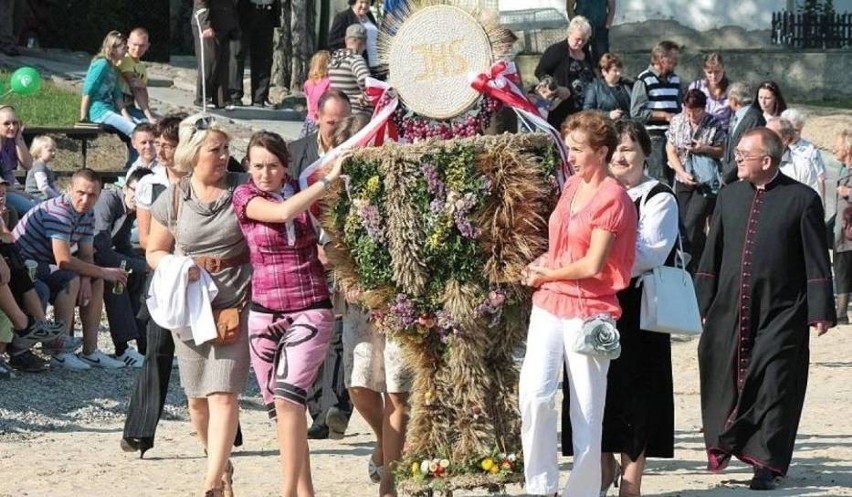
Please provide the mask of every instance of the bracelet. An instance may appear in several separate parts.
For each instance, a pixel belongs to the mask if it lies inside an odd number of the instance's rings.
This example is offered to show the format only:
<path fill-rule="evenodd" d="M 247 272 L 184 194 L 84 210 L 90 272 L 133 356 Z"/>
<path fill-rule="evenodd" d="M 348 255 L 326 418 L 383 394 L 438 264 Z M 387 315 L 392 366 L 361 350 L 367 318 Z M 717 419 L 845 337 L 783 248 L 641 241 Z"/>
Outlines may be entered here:
<path fill-rule="evenodd" d="M 327 190 L 329 189 L 331 185 L 331 181 L 326 177 L 322 177 L 320 180 L 322 184 L 324 189 Z"/>

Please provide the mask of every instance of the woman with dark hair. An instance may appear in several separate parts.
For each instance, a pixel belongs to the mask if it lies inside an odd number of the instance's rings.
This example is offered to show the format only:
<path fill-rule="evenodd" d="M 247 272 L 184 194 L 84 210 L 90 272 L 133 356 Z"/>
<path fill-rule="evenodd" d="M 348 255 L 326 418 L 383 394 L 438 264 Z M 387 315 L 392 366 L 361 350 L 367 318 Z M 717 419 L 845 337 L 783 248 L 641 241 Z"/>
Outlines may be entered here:
<path fill-rule="evenodd" d="M 269 416 L 276 420 L 282 467 L 281 496 L 286 497 L 314 495 L 307 438 L 306 408 L 307 394 L 326 356 L 335 319 L 324 269 L 318 257 L 318 238 L 316 221 L 308 211 L 311 205 L 325 194 L 330 185 L 339 178 L 344 156 L 336 160 L 325 178 L 298 192 L 298 182 L 288 174 L 289 155 L 285 141 L 277 134 L 261 131 L 251 137 L 248 147 L 248 166 L 251 180 L 234 191 L 233 206 L 249 248 L 252 268 L 252 291 L 248 322 L 251 360 Z"/>
<path fill-rule="evenodd" d="M 603 417 L 602 456 L 602 491 L 606 491 L 612 483 L 619 483 L 618 472 L 622 472 L 620 496 L 638 496 L 646 457 L 673 458 L 674 432 L 674 407 L 670 343 L 669 335 L 641 330 L 639 326 L 642 287 L 636 285 L 640 275 L 656 267 L 674 262 L 678 229 L 678 206 L 672 189 L 645 174 L 645 162 L 651 151 L 651 140 L 643 125 L 634 120 L 623 120 L 614 123 L 620 140 L 610 163 L 610 172 L 625 188 L 638 214 L 638 231 L 630 284 L 616 295 L 623 314 L 616 324 L 621 336 L 622 351 L 619 358 L 611 362 L 607 377 L 606 403 Z M 570 421 L 567 416 L 570 400 L 568 389 L 563 383 L 563 452 L 570 452 L 571 442 Z M 616 461 L 614 453 L 620 453 L 620 465 Z"/>
<path fill-rule="evenodd" d="M 600 111 L 611 119 L 616 120 L 629 115 L 632 86 L 622 78 L 623 62 L 618 56 L 606 52 L 601 58 L 599 64 L 602 77 L 594 80 L 586 90 L 583 107 L 584 110 L 595 110 Z"/>
<path fill-rule="evenodd" d="M 703 66 L 705 78 L 697 80 L 690 84 L 689 89 L 697 89 L 703 92 L 707 98 L 707 102 L 706 111 L 710 114 L 717 118 L 725 129 L 729 128 L 732 111 L 728 104 L 728 87 L 730 83 L 727 77 L 723 60 L 720 52 L 711 52 L 705 56 Z"/>
<path fill-rule="evenodd" d="M 379 24 L 370 10 L 374 0 L 348 0 L 349 8 L 339 13 L 335 18 L 329 31 L 328 45 L 331 52 L 345 48 L 345 37 L 347 28 L 353 24 L 360 24 L 365 28 L 367 35 L 364 57 L 368 64 L 371 73 L 375 75 L 379 69 L 377 44 Z"/>
<path fill-rule="evenodd" d="M 534 289 L 526 351 L 519 379 L 519 405 L 522 423 L 521 435 L 525 467 L 526 492 L 530 494 L 552 496 L 559 491 L 559 471 L 557 456 L 557 415 L 555 400 L 559 377 L 564 366 L 571 399 L 570 418 L 573 431 L 572 444 L 574 451 L 573 469 L 563 495 L 589 496 L 597 494 L 601 483 L 600 461 L 602 425 L 609 359 L 575 352 L 573 346 L 587 319 L 603 315 L 617 320 L 622 313 L 615 293 L 628 286 L 635 257 L 636 229 L 636 212 L 623 188 L 609 173 L 608 164 L 618 143 L 618 137 L 611 121 L 597 112 L 583 111 L 570 117 L 561 130 L 569 149 L 569 159 L 578 173 L 569 178 L 549 222 L 549 250 L 527 267 L 522 283 Z"/>
<path fill-rule="evenodd" d="M 778 117 L 787 109 L 787 105 L 781 93 L 779 86 L 773 81 L 768 80 L 761 83 L 759 86 L 754 100 L 758 103 L 766 121 L 774 117 Z"/>
<path fill-rule="evenodd" d="M 706 111 L 707 98 L 704 93 L 696 89 L 691 89 L 684 95 L 682 112 L 672 118 L 669 129 L 666 133 L 667 139 L 666 151 L 669 165 L 675 172 L 675 190 L 688 241 L 692 251 L 689 268 L 693 273 L 700 259 L 706 238 L 706 225 L 714 209 L 716 196 L 721 185 L 721 164 L 720 160 L 723 155 L 726 141 L 726 130 L 717 119 Z"/>

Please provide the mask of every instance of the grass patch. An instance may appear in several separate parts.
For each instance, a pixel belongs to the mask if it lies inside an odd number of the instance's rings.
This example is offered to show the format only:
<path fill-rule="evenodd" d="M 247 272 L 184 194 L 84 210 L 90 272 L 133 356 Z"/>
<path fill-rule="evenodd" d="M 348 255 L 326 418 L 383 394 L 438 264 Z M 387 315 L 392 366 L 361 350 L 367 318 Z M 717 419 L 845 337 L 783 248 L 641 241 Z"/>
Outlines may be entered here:
<path fill-rule="evenodd" d="M 0 103 L 14 106 L 19 117 L 26 126 L 71 126 L 78 121 L 81 96 L 77 93 L 60 88 L 48 79 L 43 79 L 41 89 L 35 95 L 22 96 L 11 93 L 0 99 Z M 9 89 L 9 81 L 11 73 L 7 71 L 0 71 L 0 79 L 5 94 Z"/>
<path fill-rule="evenodd" d="M 835 98 L 831 98 L 816 100 L 810 100 L 802 102 L 803 104 L 821 107 L 825 107 L 841 109 L 852 109 L 852 97 L 845 97 Z"/>

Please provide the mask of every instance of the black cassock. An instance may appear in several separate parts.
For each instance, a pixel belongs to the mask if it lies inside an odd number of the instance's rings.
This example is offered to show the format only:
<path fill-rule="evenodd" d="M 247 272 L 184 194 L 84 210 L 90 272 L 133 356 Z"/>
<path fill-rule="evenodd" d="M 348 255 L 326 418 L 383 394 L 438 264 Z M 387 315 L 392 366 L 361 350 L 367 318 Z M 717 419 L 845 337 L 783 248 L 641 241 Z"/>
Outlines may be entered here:
<path fill-rule="evenodd" d="M 733 456 L 749 464 L 766 468 L 778 475 L 787 475 L 806 390 L 809 358 L 809 325 L 822 321 L 834 326 L 836 319 L 823 208 L 819 197 L 812 189 L 780 173 L 762 190 L 744 180 L 727 186 L 719 194 L 707 243 L 696 277 L 697 295 L 702 316 L 706 319 L 704 332 L 698 345 L 703 426 L 709 469 L 722 470 Z"/>

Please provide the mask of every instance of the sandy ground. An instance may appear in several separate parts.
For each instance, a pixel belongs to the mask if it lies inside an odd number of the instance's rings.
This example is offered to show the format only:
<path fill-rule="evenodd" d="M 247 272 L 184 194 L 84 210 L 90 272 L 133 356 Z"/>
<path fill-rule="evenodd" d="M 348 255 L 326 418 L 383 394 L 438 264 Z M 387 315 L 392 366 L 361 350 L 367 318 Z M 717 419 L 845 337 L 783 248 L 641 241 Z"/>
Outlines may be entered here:
<path fill-rule="evenodd" d="M 0 411 L 11 395 L 28 395 L 20 388 L 32 381 L 40 381 L 39 398 L 32 401 L 31 421 L 16 424 L 16 428 L 0 434 L 0 497 L 41 496 L 61 497 L 134 495 L 139 496 L 198 496 L 205 462 L 200 446 L 192 434 L 177 381 L 173 378 L 167 419 L 161 422 L 155 447 L 142 460 L 119 449 L 124 410 L 135 373 L 99 371 L 76 373 L 55 370 L 33 379 L 33 375 L 0 383 Z M 811 364 L 809 388 L 792 468 L 783 486 L 765 495 L 784 496 L 829 496 L 852 495 L 852 417 L 847 409 L 852 398 L 852 337 L 848 326 L 811 341 Z M 643 486 L 645 495 L 711 497 L 748 494 L 743 485 L 750 479 L 750 468 L 735 462 L 723 475 L 706 472 L 701 434 L 696 356 L 697 340 L 673 346 L 676 407 L 676 459 L 650 461 Z M 318 497 L 377 495 L 377 487 L 367 480 L 367 458 L 373 443 L 365 422 L 356 415 L 344 440 L 312 441 L 312 469 Z M 239 496 L 276 496 L 279 470 L 275 436 L 256 395 L 245 396 L 241 416 L 246 444 L 233 455 L 236 472 L 235 487 Z M 82 401 L 79 409 L 58 413 L 49 402 L 51 395 L 65 395 L 82 382 L 97 382 L 112 386 L 113 381 L 99 381 L 119 373 L 123 388 L 111 388 Z M 520 487 L 508 487 L 508 496 L 524 495 Z M 567 477 L 571 460 L 562 459 L 563 479 Z M 457 495 L 486 495 L 478 492 Z"/>

